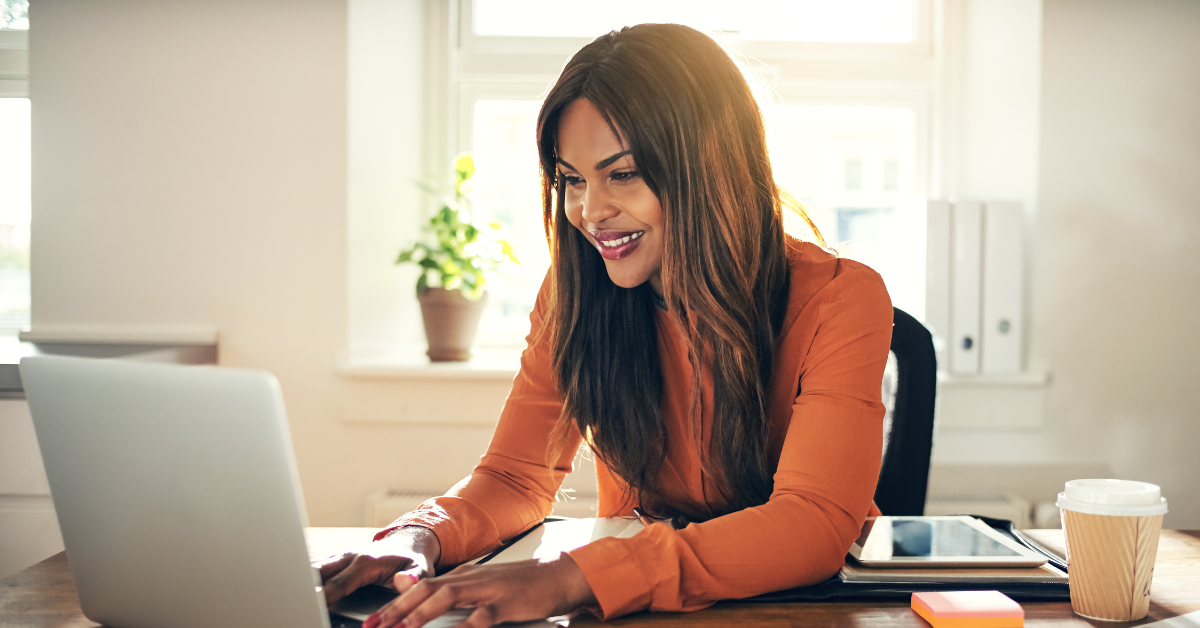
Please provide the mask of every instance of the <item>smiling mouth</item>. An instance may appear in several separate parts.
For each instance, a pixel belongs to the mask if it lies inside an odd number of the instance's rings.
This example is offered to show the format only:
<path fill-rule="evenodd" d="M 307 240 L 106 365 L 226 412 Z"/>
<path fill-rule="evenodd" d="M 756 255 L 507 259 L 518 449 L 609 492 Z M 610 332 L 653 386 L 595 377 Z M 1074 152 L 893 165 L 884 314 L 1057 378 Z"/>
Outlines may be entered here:
<path fill-rule="evenodd" d="M 610 231 L 595 231 L 591 232 L 596 248 L 606 260 L 619 260 L 631 254 L 640 244 L 644 231 Z"/>

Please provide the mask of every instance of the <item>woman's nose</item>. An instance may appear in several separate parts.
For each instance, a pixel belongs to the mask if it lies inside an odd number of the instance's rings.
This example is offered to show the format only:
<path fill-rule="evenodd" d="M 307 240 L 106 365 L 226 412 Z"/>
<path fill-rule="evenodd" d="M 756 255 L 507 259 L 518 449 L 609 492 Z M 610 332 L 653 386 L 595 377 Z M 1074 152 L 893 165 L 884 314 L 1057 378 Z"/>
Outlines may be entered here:
<path fill-rule="evenodd" d="M 588 223 L 597 224 L 620 213 L 620 209 L 613 201 L 610 195 L 605 192 L 601 186 L 589 186 L 584 196 L 582 214 L 583 219 Z"/>

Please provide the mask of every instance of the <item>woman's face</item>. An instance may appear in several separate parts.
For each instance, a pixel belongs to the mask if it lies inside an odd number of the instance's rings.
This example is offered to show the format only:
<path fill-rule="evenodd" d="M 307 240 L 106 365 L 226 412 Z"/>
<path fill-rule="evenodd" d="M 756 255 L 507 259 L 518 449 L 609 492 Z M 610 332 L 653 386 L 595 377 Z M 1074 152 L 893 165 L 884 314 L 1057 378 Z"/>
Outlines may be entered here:
<path fill-rule="evenodd" d="M 663 217 L 660 202 L 644 181 L 623 137 L 615 135 L 598 110 L 587 99 L 579 99 L 567 106 L 560 119 L 558 134 L 558 171 L 564 182 L 565 210 L 568 220 L 579 229 L 604 259 L 610 279 L 620 287 L 633 288 L 647 281 L 661 294 L 660 274 L 662 257 Z"/>

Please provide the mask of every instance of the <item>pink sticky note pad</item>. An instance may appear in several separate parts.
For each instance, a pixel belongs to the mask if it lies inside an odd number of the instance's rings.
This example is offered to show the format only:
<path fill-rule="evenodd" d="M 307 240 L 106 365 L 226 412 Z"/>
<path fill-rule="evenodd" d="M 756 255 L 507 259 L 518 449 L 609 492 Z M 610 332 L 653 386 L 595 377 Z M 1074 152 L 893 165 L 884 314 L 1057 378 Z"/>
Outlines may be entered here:
<path fill-rule="evenodd" d="M 935 618 L 1024 618 L 1024 613 L 1020 605 L 1007 596 L 997 591 L 954 591 L 950 592 L 920 592 L 912 594 L 912 603 L 914 607 L 919 604 Z"/>

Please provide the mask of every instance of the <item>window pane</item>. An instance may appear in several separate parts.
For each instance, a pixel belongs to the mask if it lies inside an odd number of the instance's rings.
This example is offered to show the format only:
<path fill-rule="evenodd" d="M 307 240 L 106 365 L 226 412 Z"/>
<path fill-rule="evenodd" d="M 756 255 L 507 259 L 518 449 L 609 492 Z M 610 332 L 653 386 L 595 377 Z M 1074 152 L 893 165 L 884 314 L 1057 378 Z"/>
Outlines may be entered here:
<path fill-rule="evenodd" d="M 28 15 L 28 0 L 0 0 L 0 30 L 6 29 L 15 30 L 28 30 L 29 26 Z"/>
<path fill-rule="evenodd" d="M 515 332 L 522 335 L 528 328 L 528 317 L 545 273 L 549 267 L 549 254 L 542 224 L 539 165 L 535 139 L 536 119 L 541 103 L 537 100 L 478 100 L 474 107 L 473 147 L 476 169 L 473 192 L 474 210 L 488 213 L 503 226 L 520 262 L 518 273 L 506 293 L 491 289 L 479 342 L 486 346 L 490 335 L 507 333 L 510 340 Z"/>
<path fill-rule="evenodd" d="M 30 307 L 29 245 L 30 241 L 30 101 L 26 98 L 0 98 L 0 329 L 29 325 Z"/>
<path fill-rule="evenodd" d="M 924 217 L 913 200 L 918 192 L 915 175 L 914 112 L 906 107 L 809 105 L 766 105 L 764 111 L 773 171 L 778 183 L 801 202 L 830 245 L 843 257 L 865 262 L 883 276 L 895 305 L 918 317 L 923 316 L 923 243 L 918 240 Z M 808 230 L 793 217 L 788 224 L 788 231 L 804 238 Z"/>
<path fill-rule="evenodd" d="M 764 109 L 774 174 L 780 185 L 801 201 L 829 244 L 842 256 L 864 262 L 882 274 L 895 304 L 918 317 L 923 316 L 923 241 L 918 240 L 924 218 L 910 201 L 918 194 L 915 177 L 914 113 L 905 107 L 807 105 L 768 105 Z M 473 145 L 477 168 L 474 191 L 475 208 L 488 212 L 505 226 L 522 264 L 509 294 L 490 296 L 480 342 L 486 346 L 489 333 L 524 331 L 536 294 L 549 263 L 541 220 L 540 192 L 534 132 L 539 101 L 481 100 L 475 103 Z M 792 233 L 809 239 L 808 230 L 796 217 L 788 216 L 787 229 Z"/>
<path fill-rule="evenodd" d="M 743 0 L 739 2 L 706 3 L 693 0 L 610 0 L 602 3 L 580 0 L 474 0 L 474 30 L 477 35 L 532 37 L 581 37 L 592 38 L 627 25 L 650 22 L 668 22 L 685 24 L 699 29 L 724 32 L 745 40 L 772 41 L 885 43 L 905 43 L 914 40 L 915 0 Z"/>

